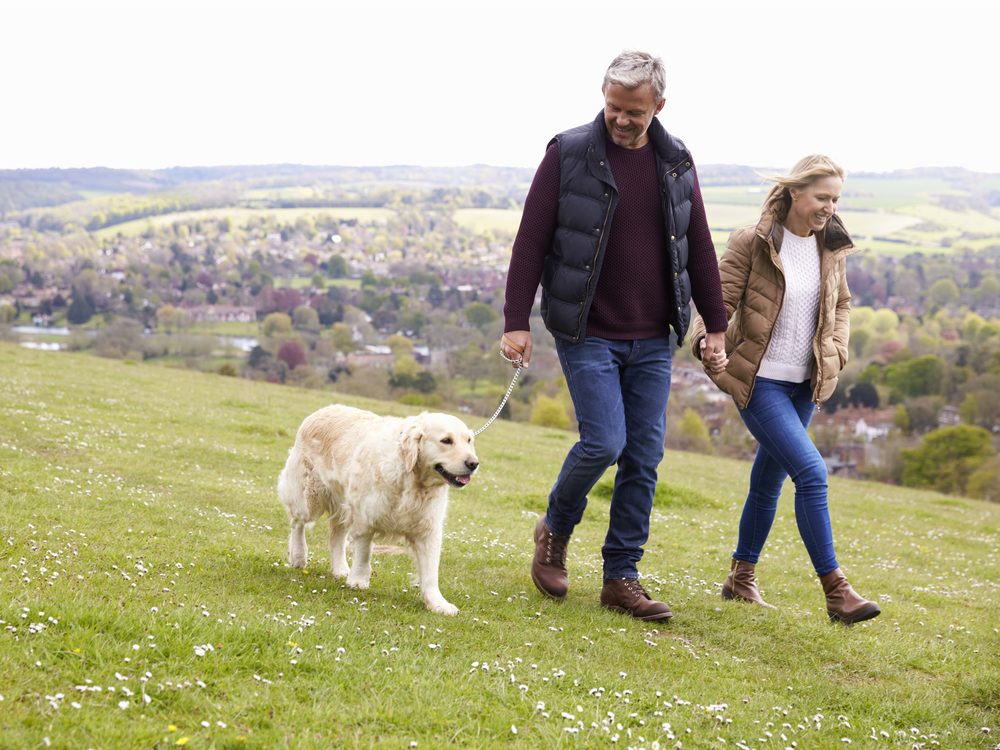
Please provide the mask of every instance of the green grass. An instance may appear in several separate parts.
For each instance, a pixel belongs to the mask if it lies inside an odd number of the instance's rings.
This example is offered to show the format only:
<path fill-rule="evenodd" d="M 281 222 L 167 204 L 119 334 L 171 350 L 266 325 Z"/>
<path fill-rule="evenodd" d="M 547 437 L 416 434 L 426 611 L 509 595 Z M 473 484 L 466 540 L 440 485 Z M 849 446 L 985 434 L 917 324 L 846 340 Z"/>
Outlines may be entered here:
<path fill-rule="evenodd" d="M 216 321 L 214 322 L 203 322 L 193 323 L 184 329 L 185 333 L 192 333 L 208 335 L 252 337 L 260 334 L 260 325 L 257 321 L 250 322 L 228 321 Z"/>
<path fill-rule="evenodd" d="M 528 747 L 799 747 L 991 748 L 1000 733 L 998 602 L 1000 509 L 997 505 L 859 482 L 831 479 L 831 507 L 841 563 L 860 592 L 881 601 L 883 616 L 850 629 L 830 623 L 795 525 L 788 489 L 758 572 L 765 597 L 779 608 L 771 612 L 720 600 L 719 591 L 734 539 L 748 471 L 747 463 L 668 451 L 661 473 L 643 571 L 648 588 L 676 611 L 669 624 L 646 625 L 600 609 L 601 544 L 607 523 L 610 473 L 598 486 L 570 547 L 571 593 L 563 604 L 543 600 L 527 577 L 531 529 L 573 435 L 499 420 L 477 439 L 482 468 L 467 491 L 453 492 L 441 569 L 441 589 L 462 611 L 453 619 L 427 613 L 409 581 L 410 561 L 404 554 L 376 554 L 371 590 L 351 591 L 327 572 L 321 523 L 309 534 L 312 556 L 307 572 L 285 566 L 286 521 L 273 486 L 302 417 L 333 399 L 331 394 L 65 353 L 47 353 L 0 345 L 0 746 L 80 748 Z M 384 413 L 409 413 L 403 406 L 340 398 Z M 477 428 L 486 415 L 465 418 Z"/>

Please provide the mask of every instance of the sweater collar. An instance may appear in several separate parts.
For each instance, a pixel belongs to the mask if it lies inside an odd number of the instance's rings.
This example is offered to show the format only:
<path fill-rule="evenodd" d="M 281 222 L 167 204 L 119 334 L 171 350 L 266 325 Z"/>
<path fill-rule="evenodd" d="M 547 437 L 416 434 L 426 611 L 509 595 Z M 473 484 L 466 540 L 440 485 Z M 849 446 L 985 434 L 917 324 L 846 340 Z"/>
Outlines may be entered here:
<path fill-rule="evenodd" d="M 658 118 L 654 116 L 647 131 L 648 138 L 658 156 L 667 164 L 672 164 L 686 157 L 686 153 L 679 151 L 672 145 L 668 132 L 660 122 Z M 592 124 L 593 129 L 592 142 L 597 154 L 602 157 L 606 156 L 609 137 L 603 108 L 597 115 Z"/>

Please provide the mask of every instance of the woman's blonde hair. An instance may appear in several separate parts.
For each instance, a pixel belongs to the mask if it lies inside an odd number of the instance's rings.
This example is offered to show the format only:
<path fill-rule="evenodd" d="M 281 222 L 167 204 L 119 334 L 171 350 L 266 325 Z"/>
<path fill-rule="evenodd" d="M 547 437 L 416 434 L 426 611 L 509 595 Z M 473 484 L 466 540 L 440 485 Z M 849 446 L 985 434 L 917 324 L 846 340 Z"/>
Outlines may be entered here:
<path fill-rule="evenodd" d="M 764 179 L 774 184 L 764 201 L 763 208 L 765 212 L 774 212 L 781 222 L 786 218 L 792 201 L 791 189 L 803 190 L 819 178 L 835 176 L 844 181 L 846 174 L 842 167 L 825 155 L 814 154 L 801 158 L 786 175 L 765 175 Z"/>

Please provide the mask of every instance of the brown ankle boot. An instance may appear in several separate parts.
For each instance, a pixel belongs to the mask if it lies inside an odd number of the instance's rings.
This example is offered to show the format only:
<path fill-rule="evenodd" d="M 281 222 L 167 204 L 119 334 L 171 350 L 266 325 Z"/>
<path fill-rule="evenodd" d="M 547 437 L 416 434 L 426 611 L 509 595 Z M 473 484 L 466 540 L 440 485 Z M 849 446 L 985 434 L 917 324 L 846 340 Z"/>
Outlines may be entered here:
<path fill-rule="evenodd" d="M 654 600 L 650 597 L 637 579 L 605 579 L 603 585 L 600 598 L 602 606 L 612 610 L 628 614 L 639 620 L 664 620 L 672 617 L 672 612 L 666 603 Z"/>
<path fill-rule="evenodd" d="M 722 587 L 722 598 L 728 600 L 734 599 L 754 603 L 766 608 L 776 608 L 763 600 L 758 589 L 755 577 L 755 565 L 741 560 L 733 559 L 730 572 Z"/>
<path fill-rule="evenodd" d="M 564 599 L 568 590 L 568 577 L 565 563 L 567 547 L 570 537 L 557 535 L 549 530 L 544 515 L 539 518 L 534 531 L 535 550 L 531 566 L 531 577 L 537 589 L 548 597 L 559 600 Z"/>
<path fill-rule="evenodd" d="M 866 600 L 856 593 L 848 582 L 841 569 L 838 568 L 819 578 L 826 596 L 827 609 L 830 619 L 842 622 L 847 625 L 873 618 L 880 614 L 880 607 L 874 602 Z"/>

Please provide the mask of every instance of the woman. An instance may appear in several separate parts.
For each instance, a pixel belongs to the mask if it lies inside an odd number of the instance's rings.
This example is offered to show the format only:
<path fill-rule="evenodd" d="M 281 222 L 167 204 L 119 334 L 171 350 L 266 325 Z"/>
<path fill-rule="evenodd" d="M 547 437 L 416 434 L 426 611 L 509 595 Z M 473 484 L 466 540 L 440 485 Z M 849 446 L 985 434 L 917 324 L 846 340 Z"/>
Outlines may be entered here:
<path fill-rule="evenodd" d="M 798 162 L 786 176 L 770 178 L 775 184 L 765 200 L 758 224 L 734 231 L 719 264 L 728 319 L 725 351 L 705 355 L 703 365 L 716 384 L 733 398 L 746 425 L 760 445 L 751 471 L 749 489 L 740 522 L 738 543 L 722 593 L 723 598 L 749 601 L 768 608 L 756 584 L 755 568 L 773 522 L 783 482 L 790 475 L 795 485 L 795 512 L 798 528 L 825 593 L 829 617 L 849 625 L 881 614 L 878 605 L 859 596 L 848 583 L 836 560 L 827 502 L 827 472 L 825 463 L 806 431 L 816 406 L 831 397 L 848 356 L 850 294 L 846 280 L 845 259 L 855 248 L 836 212 L 845 172 L 825 155 L 809 155 Z M 692 326 L 693 350 L 700 359 L 704 346 L 704 325 L 699 317 Z"/>

